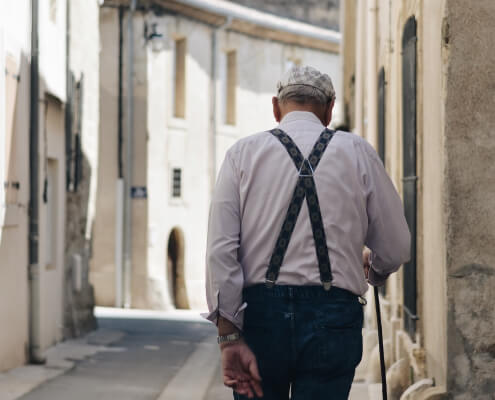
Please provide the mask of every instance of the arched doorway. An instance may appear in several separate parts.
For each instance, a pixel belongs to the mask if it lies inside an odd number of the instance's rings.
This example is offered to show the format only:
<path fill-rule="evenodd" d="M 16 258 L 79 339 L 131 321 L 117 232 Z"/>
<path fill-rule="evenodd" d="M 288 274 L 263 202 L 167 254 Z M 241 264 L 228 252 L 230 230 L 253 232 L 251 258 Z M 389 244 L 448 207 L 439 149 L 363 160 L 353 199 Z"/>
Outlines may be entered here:
<path fill-rule="evenodd" d="M 171 300 L 175 307 L 179 309 L 189 309 L 189 304 L 185 285 L 184 262 L 184 239 L 182 231 L 178 228 L 173 228 L 169 235 L 167 250 L 167 276 L 169 292 L 171 297 Z"/>

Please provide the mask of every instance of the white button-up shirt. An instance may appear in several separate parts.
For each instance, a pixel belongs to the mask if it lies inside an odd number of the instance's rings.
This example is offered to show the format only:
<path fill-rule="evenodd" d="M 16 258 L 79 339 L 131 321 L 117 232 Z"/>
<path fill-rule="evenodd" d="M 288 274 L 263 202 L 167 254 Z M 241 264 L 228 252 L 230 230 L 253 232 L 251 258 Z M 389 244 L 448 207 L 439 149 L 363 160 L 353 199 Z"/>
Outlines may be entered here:
<path fill-rule="evenodd" d="M 239 140 L 228 151 L 220 171 L 211 203 L 208 232 L 206 264 L 206 293 L 210 313 L 206 317 L 215 323 L 219 314 L 243 329 L 243 311 L 248 305 L 242 302 L 242 288 L 265 282 L 265 275 L 298 178 L 298 172 L 283 145 L 269 132 L 265 131 Z M 314 175 L 326 236 L 333 278 L 332 284 L 362 296 L 368 288 L 363 269 L 362 254 L 363 246 L 367 245 L 373 252 L 373 266 L 370 278 L 371 283 L 381 283 L 404 262 L 408 261 L 410 253 L 410 234 L 404 215 L 401 201 L 376 152 L 365 140 L 351 133 L 337 131 L 323 155 Z M 277 285 L 321 285 L 318 264 L 307 206 L 304 201 L 279 274 Z M 308 156 L 324 127 L 319 119 L 311 112 L 296 111 L 287 114 L 277 126 L 291 137 L 304 156 Z"/>

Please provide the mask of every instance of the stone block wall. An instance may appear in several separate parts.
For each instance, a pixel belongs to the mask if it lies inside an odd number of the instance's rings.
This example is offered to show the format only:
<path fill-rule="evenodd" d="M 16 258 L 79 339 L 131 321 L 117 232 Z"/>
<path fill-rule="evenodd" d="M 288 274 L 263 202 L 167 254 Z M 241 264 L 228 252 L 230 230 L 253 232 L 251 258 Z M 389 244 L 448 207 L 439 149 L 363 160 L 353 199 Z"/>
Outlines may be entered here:
<path fill-rule="evenodd" d="M 448 392 L 451 399 L 492 399 L 495 392 L 495 312 L 493 306 L 493 292 L 495 285 L 495 207 L 495 165 L 492 160 L 495 149 L 495 122 L 493 90 L 495 79 L 495 52 L 493 48 L 495 4 L 492 0 L 480 0 L 467 6 L 463 0 L 449 0 L 447 4 L 444 28 L 448 59 L 446 89 L 445 122 L 445 142 L 447 158 L 445 172 L 446 185 L 447 257 L 448 351 Z"/>

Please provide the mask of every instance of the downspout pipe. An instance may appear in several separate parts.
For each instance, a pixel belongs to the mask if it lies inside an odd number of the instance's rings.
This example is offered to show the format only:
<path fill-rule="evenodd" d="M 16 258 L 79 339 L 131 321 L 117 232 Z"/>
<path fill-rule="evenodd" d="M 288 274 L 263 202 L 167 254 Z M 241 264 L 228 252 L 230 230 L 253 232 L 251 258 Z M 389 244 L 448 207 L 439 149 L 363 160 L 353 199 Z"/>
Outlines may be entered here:
<path fill-rule="evenodd" d="M 133 177 L 133 162 L 134 116 L 134 84 L 133 80 L 134 72 L 134 26 L 133 21 L 134 15 L 137 5 L 137 0 L 131 0 L 128 18 L 127 31 L 128 50 L 127 83 L 127 126 L 126 149 L 126 166 L 124 198 L 125 204 L 125 216 L 124 220 L 125 226 L 125 247 L 124 251 L 125 269 L 124 307 L 129 308 L 132 300 L 131 296 L 132 260 L 132 203 L 131 192 Z"/>
<path fill-rule="evenodd" d="M 216 141 L 217 129 L 217 98 L 216 93 L 217 89 L 216 85 L 218 68 L 217 64 L 218 58 L 218 35 L 220 31 L 228 29 L 231 26 L 233 18 L 229 15 L 223 24 L 213 28 L 211 35 L 211 66 L 210 70 L 211 72 L 210 79 L 210 136 L 209 141 L 210 151 L 209 173 L 210 179 L 210 193 L 213 194 L 216 180 L 217 160 L 217 145 Z"/>
<path fill-rule="evenodd" d="M 29 234 L 28 239 L 29 265 L 28 269 L 29 283 L 29 361 L 33 364 L 41 364 L 45 362 L 41 349 L 41 334 L 40 325 L 41 321 L 40 312 L 40 277 L 39 254 L 39 136 L 39 36 L 38 32 L 39 12 L 39 7 L 38 0 L 32 0 L 31 14 L 31 59 L 30 82 L 30 119 L 29 142 L 29 153 L 30 157 L 29 170 L 30 195 L 29 202 Z"/>

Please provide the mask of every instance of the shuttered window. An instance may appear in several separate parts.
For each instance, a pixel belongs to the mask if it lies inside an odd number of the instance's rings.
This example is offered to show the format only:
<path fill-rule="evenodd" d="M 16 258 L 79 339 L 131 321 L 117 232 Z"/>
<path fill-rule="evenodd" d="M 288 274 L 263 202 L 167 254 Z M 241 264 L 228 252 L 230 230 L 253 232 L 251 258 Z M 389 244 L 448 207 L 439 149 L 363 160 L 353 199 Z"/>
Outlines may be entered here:
<path fill-rule="evenodd" d="M 405 216 L 411 232 L 411 260 L 404 265 L 403 274 L 404 320 L 404 328 L 413 339 L 416 333 L 417 309 L 417 290 L 416 245 L 417 193 L 416 154 L 416 65 L 417 50 L 416 23 L 415 18 L 411 16 L 405 25 L 402 41 L 402 94 L 403 136 L 403 192 Z"/>
<path fill-rule="evenodd" d="M 227 68 L 226 85 L 226 121 L 225 121 L 227 125 L 236 125 L 236 99 L 237 77 L 237 52 L 234 50 L 227 52 L 226 57 Z"/>

